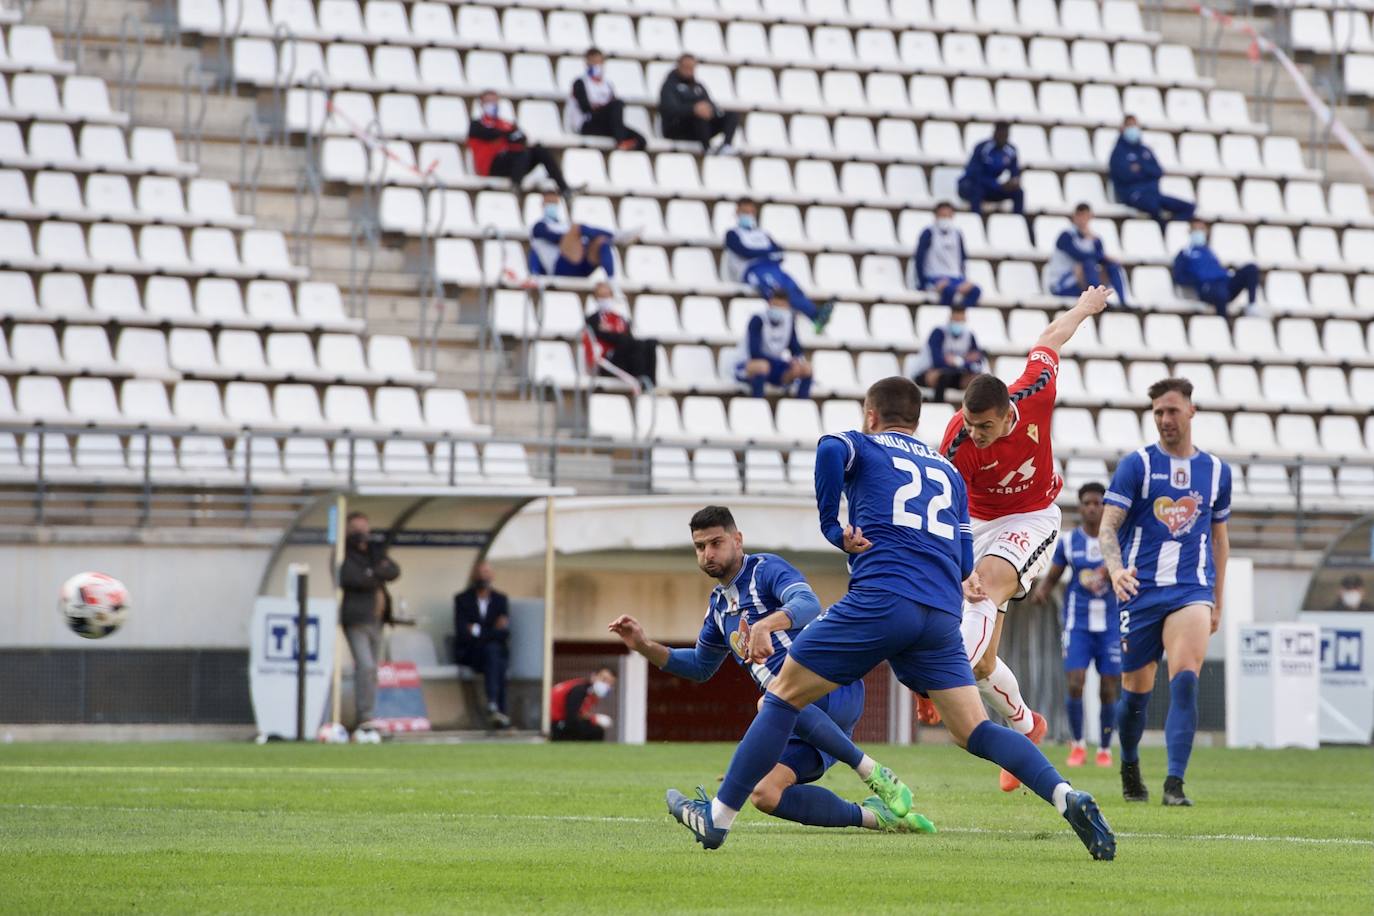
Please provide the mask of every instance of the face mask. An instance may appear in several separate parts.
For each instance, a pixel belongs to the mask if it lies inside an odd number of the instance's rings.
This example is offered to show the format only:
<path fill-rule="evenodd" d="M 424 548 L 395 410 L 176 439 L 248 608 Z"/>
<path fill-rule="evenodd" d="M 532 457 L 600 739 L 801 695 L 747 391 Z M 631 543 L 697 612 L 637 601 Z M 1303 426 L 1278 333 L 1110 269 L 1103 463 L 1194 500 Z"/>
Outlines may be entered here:
<path fill-rule="evenodd" d="M 1194 230 L 1189 234 L 1190 244 L 1195 247 L 1201 247 L 1206 245 L 1207 239 L 1207 235 L 1205 231 L 1201 230 Z"/>
<path fill-rule="evenodd" d="M 558 204 L 546 204 L 543 211 L 545 218 L 551 221 L 557 221 L 560 216 L 560 209 Z"/>
<path fill-rule="evenodd" d="M 1122 134 L 1126 141 L 1133 144 L 1139 143 L 1141 139 L 1141 129 L 1137 126 L 1132 125 L 1123 129 Z"/>
<path fill-rule="evenodd" d="M 1351 589 L 1343 589 L 1340 594 L 1341 603 L 1346 607 L 1352 610 L 1358 608 L 1361 602 L 1362 595 L 1359 590 Z"/>
<path fill-rule="evenodd" d="M 966 327 L 964 322 L 952 321 L 947 326 L 951 335 L 957 337 L 962 335 Z"/>
<path fill-rule="evenodd" d="M 935 220 L 935 227 L 941 231 L 950 231 L 953 227 L 954 223 L 952 218 L 939 218 Z"/>
<path fill-rule="evenodd" d="M 780 307 L 770 305 L 767 309 L 767 315 L 770 321 L 774 323 L 779 323 L 784 320 L 789 310 L 787 307 Z"/>
<path fill-rule="evenodd" d="M 590 78 L 595 79 L 600 79 L 603 71 L 602 65 L 589 65 L 587 71 Z"/>
<path fill-rule="evenodd" d="M 747 214 L 743 214 L 738 217 L 738 224 L 741 229 L 750 230 L 754 229 L 757 224 L 756 219 L 753 215 Z"/>
<path fill-rule="evenodd" d="M 593 681 L 591 685 L 592 692 L 599 698 L 604 698 L 610 693 L 610 684 L 604 681 Z"/>
<path fill-rule="evenodd" d="M 610 298 L 598 298 L 597 300 L 598 309 L 604 311 L 611 311 L 614 307 L 614 300 Z"/>
<path fill-rule="evenodd" d="M 491 118 L 496 118 L 499 111 L 499 103 L 492 103 L 488 104 L 484 104 L 482 109 L 485 116 Z"/>

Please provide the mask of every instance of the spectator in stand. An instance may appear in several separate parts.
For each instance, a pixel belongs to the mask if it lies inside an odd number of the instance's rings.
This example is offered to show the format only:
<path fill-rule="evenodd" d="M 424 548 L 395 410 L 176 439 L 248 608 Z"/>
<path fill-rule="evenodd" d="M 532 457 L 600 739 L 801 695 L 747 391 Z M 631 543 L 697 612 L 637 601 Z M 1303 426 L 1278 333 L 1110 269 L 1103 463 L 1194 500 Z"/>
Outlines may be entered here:
<path fill-rule="evenodd" d="M 599 374 L 621 378 L 644 389 L 652 390 L 656 383 L 657 353 L 658 341 L 654 339 L 638 339 L 633 334 L 626 316 L 619 310 L 610 285 L 601 281 L 595 288 L 596 306 L 587 317 L 587 334 L 584 339 L 588 365 L 596 368 Z"/>
<path fill-rule="evenodd" d="M 796 334 L 794 306 L 785 292 L 775 289 L 766 309 L 750 318 L 745 337 L 737 351 L 736 380 L 749 384 L 752 397 L 765 397 L 765 384 L 782 387 L 798 398 L 809 398 L 812 384 L 812 371 Z"/>
<path fill-rule="evenodd" d="M 625 125 L 624 118 L 625 104 L 616 95 L 612 84 L 605 78 L 604 69 L 605 58 L 600 50 L 593 48 L 588 50 L 585 57 L 587 68 L 585 75 L 574 81 L 566 110 L 570 131 L 583 135 L 610 137 L 616 141 L 618 150 L 643 150 L 646 145 L 645 136 Z"/>
<path fill-rule="evenodd" d="M 558 162 L 546 147 L 529 144 L 525 135 L 515 123 L 500 118 L 500 97 L 489 89 L 480 96 L 481 113 L 469 125 L 467 145 L 472 154 L 474 172 L 480 176 L 496 176 L 509 178 L 518 191 L 526 176 L 537 166 L 542 166 L 565 199 L 571 194 Z"/>
<path fill-rule="evenodd" d="M 964 307 L 955 305 L 946 324 L 933 330 L 923 350 L 917 355 L 913 369 L 913 377 L 917 383 L 934 390 L 934 401 L 943 402 L 946 390 L 962 391 L 974 377 L 987 371 L 986 359 L 966 321 L 967 314 Z"/>
<path fill-rule="evenodd" d="M 494 729 L 511 726 L 507 704 L 507 671 L 509 663 L 509 639 L 510 631 L 509 602 L 507 596 L 493 588 L 493 573 L 489 563 L 481 562 L 474 569 L 467 589 L 454 597 L 455 658 L 457 663 L 483 673 L 489 723 Z"/>
<path fill-rule="evenodd" d="M 1103 243 L 1091 230 L 1093 211 L 1087 203 L 1080 203 L 1075 207 L 1072 219 L 1072 226 L 1061 233 L 1044 271 L 1043 281 L 1047 292 L 1057 296 L 1076 296 L 1093 285 L 1109 285 L 1116 291 L 1121 306 L 1127 305 L 1124 274 L 1119 264 L 1105 254 Z"/>
<path fill-rule="evenodd" d="M 631 244 L 639 237 L 635 232 L 617 234 L 601 228 L 565 221 L 559 194 L 546 191 L 543 197 L 543 216 L 531 227 L 528 266 L 530 275 L 581 278 L 589 277 L 600 267 L 607 277 L 615 277 L 615 244 L 620 243 Z"/>
<path fill-rule="evenodd" d="M 1201 300 L 1213 306 L 1219 315 L 1225 318 L 1230 303 L 1244 290 L 1248 295 L 1247 314 L 1254 312 L 1260 275 L 1257 264 L 1249 263 L 1235 270 L 1229 270 L 1221 265 L 1208 243 L 1208 226 L 1205 221 L 1195 218 L 1190 223 L 1189 244 L 1177 254 L 1173 264 L 1173 280 L 1179 286 L 1192 289 Z"/>
<path fill-rule="evenodd" d="M 829 300 L 818 306 L 809 299 L 794 280 L 782 267 L 783 250 L 769 234 L 758 225 L 758 207 L 752 200 L 740 200 L 737 205 L 737 225 L 726 233 L 724 244 L 725 250 L 725 270 L 728 276 L 736 282 L 746 283 L 754 287 L 760 297 L 769 302 L 779 292 L 788 299 L 794 309 L 812 320 L 816 333 L 821 333 L 833 313 L 834 299 Z"/>
<path fill-rule="evenodd" d="M 954 224 L 954 207 L 948 202 L 942 201 L 936 204 L 934 224 L 921 232 L 913 261 L 917 290 L 934 290 L 940 294 L 940 305 L 953 305 L 956 295 L 960 297 L 962 307 L 971 307 L 977 304 L 981 295 L 981 288 L 966 279 L 966 257 L 963 234 Z"/>
<path fill-rule="evenodd" d="M 352 512 L 346 518 L 345 551 L 339 574 L 339 584 L 343 594 L 340 610 L 340 619 L 354 662 L 355 705 L 360 730 L 370 729 L 374 718 L 377 686 L 377 665 L 381 656 L 382 626 L 391 616 L 391 600 L 385 584 L 399 578 L 399 566 L 389 558 L 384 544 L 372 543 L 369 518 L 361 512 Z"/>
<path fill-rule="evenodd" d="M 667 74 L 660 93 L 659 112 L 664 137 L 668 139 L 700 142 L 705 153 L 734 154 L 733 139 L 740 120 L 736 113 L 723 110 L 713 103 L 705 86 L 695 79 L 696 59 L 690 54 L 684 54 L 678 60 L 676 69 Z M 711 140 L 721 134 L 721 142 L 715 149 L 711 150 Z"/>
<path fill-rule="evenodd" d="M 1109 161 L 1109 172 L 1117 202 L 1146 213 L 1158 222 L 1162 230 L 1170 220 L 1187 220 L 1193 217 L 1195 210 L 1193 203 L 1161 194 L 1159 186 L 1163 171 L 1152 151 L 1143 143 L 1141 130 L 1135 117 L 1127 114 L 1122 129 Z"/>
<path fill-rule="evenodd" d="M 1351 573 L 1343 577 L 1340 582 L 1339 600 L 1332 609 L 1336 611 L 1363 612 L 1374 612 L 1374 606 L 1366 598 L 1366 591 L 1364 581 L 1359 574 Z"/>
<path fill-rule="evenodd" d="M 979 143 L 975 148 L 957 184 L 957 190 L 960 197 L 968 202 L 972 211 L 981 215 L 983 203 L 1010 200 L 1015 213 L 1024 214 L 1024 194 L 1019 185 L 1020 169 L 1016 147 L 1009 142 L 1009 126 L 1005 121 L 995 124 L 992 138 Z"/>
<path fill-rule="evenodd" d="M 611 717 L 595 711 L 599 701 L 609 695 L 616 682 L 616 676 L 609 666 L 601 666 L 588 677 L 574 678 L 555 685 L 551 694 L 551 739 L 555 741 L 604 741 L 606 732 L 613 724 Z"/>

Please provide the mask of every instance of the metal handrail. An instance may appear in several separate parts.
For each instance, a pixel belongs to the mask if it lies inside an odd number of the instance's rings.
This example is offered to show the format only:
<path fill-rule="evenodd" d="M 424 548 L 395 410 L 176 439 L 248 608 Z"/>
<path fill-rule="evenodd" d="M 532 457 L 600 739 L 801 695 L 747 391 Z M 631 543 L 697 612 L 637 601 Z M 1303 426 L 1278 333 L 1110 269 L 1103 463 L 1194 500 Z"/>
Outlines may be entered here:
<path fill-rule="evenodd" d="M 239 179 L 236 194 L 236 209 L 239 214 L 256 217 L 258 195 L 266 145 L 268 141 L 268 131 L 255 115 L 251 113 L 244 116 L 241 122 L 239 144 Z M 253 134 L 252 144 L 253 150 L 251 157 L 248 151 L 250 127 Z M 248 165 L 250 158 L 253 163 L 251 170 Z"/>
<path fill-rule="evenodd" d="M 183 73 L 182 109 L 182 129 L 183 157 L 186 161 L 200 164 L 202 152 L 204 125 L 208 112 L 209 77 L 204 72 L 198 63 L 186 64 Z M 198 115 L 193 119 L 191 114 L 193 97 L 198 95 L 200 104 Z M 192 86 L 194 76 L 195 88 Z"/>
<path fill-rule="evenodd" d="M 295 262 L 309 268 L 313 266 L 313 243 L 320 210 L 323 185 L 321 159 L 324 127 L 329 118 L 330 92 L 320 71 L 314 71 L 307 77 L 305 88 L 308 100 L 314 100 L 316 91 L 324 96 L 325 104 L 323 118 L 318 127 L 313 123 L 315 106 L 312 101 L 307 102 L 306 127 L 303 138 L 303 164 L 297 180 L 294 197 L 295 211 L 292 233 L 295 249 Z M 310 214 L 306 215 L 307 191 L 309 195 Z"/>
<path fill-rule="evenodd" d="M 84 55 L 84 39 L 85 25 L 88 8 L 88 0 L 65 0 L 63 14 L 63 57 L 75 64 L 79 71 L 85 67 Z M 26 19 L 33 0 L 26 0 L 20 4 L 21 15 Z M 78 10 L 74 17 L 72 9 L 75 4 Z"/>
<path fill-rule="evenodd" d="M 351 216 L 349 262 L 349 300 L 351 316 L 367 321 L 370 302 L 371 279 L 380 245 L 380 202 L 391 160 L 386 154 L 384 142 L 380 139 L 381 129 L 379 121 L 375 118 L 367 125 L 364 146 L 369 154 L 368 169 L 362 189 L 362 200 Z M 359 259 L 365 255 L 367 265 L 359 269 Z"/>
<path fill-rule="evenodd" d="M 119 42 L 117 48 L 120 70 L 118 98 L 118 108 L 128 113 L 131 126 L 137 123 L 138 85 L 138 76 L 144 59 L 144 26 L 142 18 L 127 13 L 121 20 Z M 132 67 L 128 63 L 128 48 L 131 30 L 136 49 Z"/>
<path fill-rule="evenodd" d="M 293 31 L 287 23 L 280 23 L 274 29 L 271 39 L 276 63 L 270 93 L 275 138 L 279 147 L 284 146 L 288 138 L 288 132 L 286 127 L 287 113 L 287 94 L 293 83 L 299 56 L 298 51 L 298 44 Z M 290 64 L 289 68 L 283 67 L 283 56 L 289 46 Z"/>

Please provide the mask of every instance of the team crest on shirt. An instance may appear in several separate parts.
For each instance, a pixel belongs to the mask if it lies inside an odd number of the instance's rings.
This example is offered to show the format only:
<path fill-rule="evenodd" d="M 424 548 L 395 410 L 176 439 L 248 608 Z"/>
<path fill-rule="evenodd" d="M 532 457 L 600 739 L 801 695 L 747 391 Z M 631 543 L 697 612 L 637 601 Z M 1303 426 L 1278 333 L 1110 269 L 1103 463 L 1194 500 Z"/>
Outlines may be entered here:
<path fill-rule="evenodd" d="M 747 658 L 748 643 L 750 628 L 744 615 L 740 615 L 737 628 L 732 631 L 729 636 L 729 642 L 732 649 L 739 658 Z"/>
<path fill-rule="evenodd" d="M 1029 438 L 1038 445 L 1039 439 L 1039 435 L 1038 424 L 1032 423 L 1027 426 L 1026 432 Z"/>
<path fill-rule="evenodd" d="M 1176 500 L 1167 496 L 1160 496 L 1154 501 L 1153 508 L 1155 517 L 1168 528 L 1170 535 L 1175 538 L 1185 535 L 1191 531 L 1199 516 L 1202 505 L 1201 495 L 1194 491 Z"/>
<path fill-rule="evenodd" d="M 1104 566 L 1091 569 L 1083 569 L 1078 572 L 1079 585 L 1095 597 L 1105 597 L 1110 588 L 1110 578 Z"/>

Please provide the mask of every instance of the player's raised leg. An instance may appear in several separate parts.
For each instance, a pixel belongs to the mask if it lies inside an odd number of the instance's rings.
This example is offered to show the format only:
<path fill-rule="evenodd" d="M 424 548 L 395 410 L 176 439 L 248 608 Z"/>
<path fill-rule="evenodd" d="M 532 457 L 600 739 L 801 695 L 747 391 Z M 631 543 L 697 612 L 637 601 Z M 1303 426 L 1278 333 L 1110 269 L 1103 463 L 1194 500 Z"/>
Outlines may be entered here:
<path fill-rule="evenodd" d="M 1172 613 L 1164 620 L 1163 635 L 1170 678 L 1170 706 L 1165 725 L 1168 767 L 1162 802 L 1170 806 L 1191 806 L 1192 802 L 1184 793 L 1183 783 L 1195 736 L 1198 716 L 1197 693 L 1198 678 L 1207 646 L 1212 607 L 1202 604 L 1193 604 Z"/>
<path fill-rule="evenodd" d="M 796 736 L 819 751 L 850 767 L 869 789 L 875 793 L 899 817 L 905 816 L 910 810 L 912 799 L 911 791 L 889 768 L 881 764 L 857 746 L 833 718 L 821 710 L 817 704 L 812 704 L 801 710 L 794 731 Z"/>

